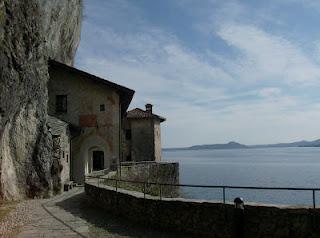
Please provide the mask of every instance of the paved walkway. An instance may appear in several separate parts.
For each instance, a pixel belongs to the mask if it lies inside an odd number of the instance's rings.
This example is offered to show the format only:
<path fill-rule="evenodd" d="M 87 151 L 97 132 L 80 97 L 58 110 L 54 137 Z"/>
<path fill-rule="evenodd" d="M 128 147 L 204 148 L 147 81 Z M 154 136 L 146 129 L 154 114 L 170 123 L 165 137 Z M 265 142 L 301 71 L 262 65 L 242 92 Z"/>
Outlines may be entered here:
<path fill-rule="evenodd" d="M 143 237 L 165 238 L 168 237 L 187 237 L 184 235 L 175 234 L 156 231 L 153 229 L 139 225 L 135 225 L 125 220 L 116 217 L 104 211 L 92 207 L 86 202 L 85 195 L 82 188 L 74 188 L 73 190 L 48 200 L 39 200 L 36 206 L 32 209 L 31 220 L 28 225 L 22 227 L 16 237 L 19 238 L 28 238 L 61 237 L 65 238 L 78 237 L 88 237 L 92 238 L 105 237 L 136 237 L 134 238 Z"/>
<path fill-rule="evenodd" d="M 72 191 L 63 194 L 53 198 L 49 200 L 39 200 L 38 206 L 35 206 L 32 212 L 31 216 L 31 220 L 29 224 L 21 228 L 21 232 L 17 236 L 18 238 L 57 237 L 87 237 L 89 231 L 86 222 L 75 214 L 67 211 L 63 209 L 64 208 L 57 205 L 71 198 L 76 197 L 83 193 L 82 188 L 77 188 Z"/>

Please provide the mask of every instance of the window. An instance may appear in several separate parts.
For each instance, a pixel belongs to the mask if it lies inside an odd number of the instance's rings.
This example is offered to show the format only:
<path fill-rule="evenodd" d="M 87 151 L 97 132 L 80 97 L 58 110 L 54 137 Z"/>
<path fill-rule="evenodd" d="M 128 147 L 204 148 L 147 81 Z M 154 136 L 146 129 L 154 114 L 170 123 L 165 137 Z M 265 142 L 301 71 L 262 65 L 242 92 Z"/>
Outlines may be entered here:
<path fill-rule="evenodd" d="M 126 138 L 127 140 L 131 140 L 132 135 L 131 134 L 131 130 L 127 129 L 129 130 L 126 130 Z"/>
<path fill-rule="evenodd" d="M 63 113 L 67 112 L 67 95 L 56 95 L 56 112 L 59 113 Z"/>
<path fill-rule="evenodd" d="M 4 115 L 4 111 L 0 106 L 0 117 L 3 117 Z"/>
<path fill-rule="evenodd" d="M 100 104 L 100 111 L 105 111 L 105 104 Z"/>
<path fill-rule="evenodd" d="M 131 155 L 129 155 L 126 157 L 126 161 L 132 161 Z"/>

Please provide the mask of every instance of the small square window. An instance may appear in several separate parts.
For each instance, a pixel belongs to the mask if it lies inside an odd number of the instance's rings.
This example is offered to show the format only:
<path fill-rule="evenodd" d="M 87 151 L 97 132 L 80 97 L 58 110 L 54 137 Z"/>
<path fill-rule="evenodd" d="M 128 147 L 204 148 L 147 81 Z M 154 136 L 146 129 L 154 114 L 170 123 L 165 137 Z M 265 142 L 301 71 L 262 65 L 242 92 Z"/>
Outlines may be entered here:
<path fill-rule="evenodd" d="M 105 111 L 105 104 L 100 104 L 100 111 Z"/>
<path fill-rule="evenodd" d="M 56 112 L 61 113 L 63 113 L 67 112 L 67 95 L 56 95 Z"/>

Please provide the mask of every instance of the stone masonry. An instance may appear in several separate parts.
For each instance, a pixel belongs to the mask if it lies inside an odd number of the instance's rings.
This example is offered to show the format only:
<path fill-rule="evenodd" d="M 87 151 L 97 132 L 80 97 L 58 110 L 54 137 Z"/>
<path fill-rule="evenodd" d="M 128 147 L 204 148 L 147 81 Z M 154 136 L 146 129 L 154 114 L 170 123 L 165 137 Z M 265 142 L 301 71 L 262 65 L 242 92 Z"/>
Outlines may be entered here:
<path fill-rule="evenodd" d="M 147 195 L 145 200 L 142 193 L 118 189 L 117 193 L 112 187 L 102 186 L 98 187 L 95 183 L 87 182 L 85 185 L 85 191 L 88 199 L 94 204 L 110 212 L 123 216 L 133 221 L 167 230 L 183 232 L 198 236 L 221 238 L 231 238 L 235 237 L 235 229 L 237 225 L 237 211 L 232 204 L 225 204 L 206 201 L 184 199 L 180 198 L 171 199 L 167 198 L 160 200 L 159 197 L 154 197 Z M 320 237 L 320 209 L 296 208 L 269 206 L 246 205 L 244 212 L 244 237 L 249 238 L 313 238 Z"/>

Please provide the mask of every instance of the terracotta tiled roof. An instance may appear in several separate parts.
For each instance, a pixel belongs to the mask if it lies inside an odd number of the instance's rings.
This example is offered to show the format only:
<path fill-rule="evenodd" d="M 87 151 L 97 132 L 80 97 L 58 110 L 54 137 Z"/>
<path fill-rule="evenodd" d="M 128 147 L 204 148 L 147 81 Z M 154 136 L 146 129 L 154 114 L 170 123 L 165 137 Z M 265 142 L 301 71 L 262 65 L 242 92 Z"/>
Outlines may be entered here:
<path fill-rule="evenodd" d="M 136 108 L 127 112 L 126 117 L 129 119 L 133 119 L 150 118 L 158 119 L 161 121 L 159 122 L 164 122 L 166 119 L 162 117 L 152 113 L 148 112 L 145 111 L 139 108 Z"/>

